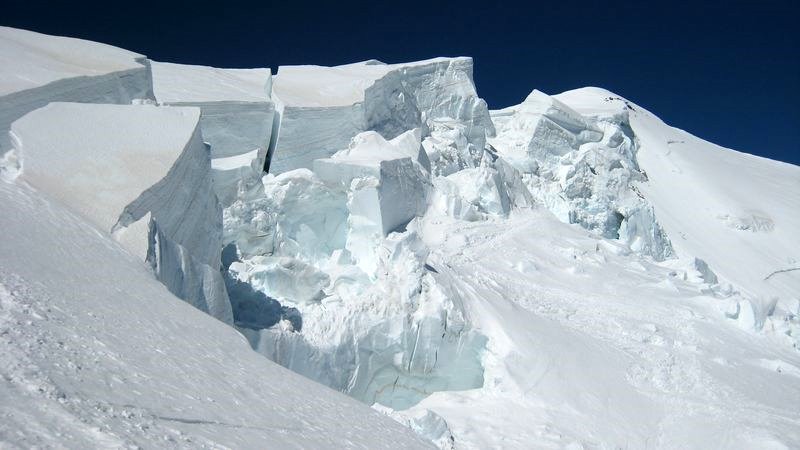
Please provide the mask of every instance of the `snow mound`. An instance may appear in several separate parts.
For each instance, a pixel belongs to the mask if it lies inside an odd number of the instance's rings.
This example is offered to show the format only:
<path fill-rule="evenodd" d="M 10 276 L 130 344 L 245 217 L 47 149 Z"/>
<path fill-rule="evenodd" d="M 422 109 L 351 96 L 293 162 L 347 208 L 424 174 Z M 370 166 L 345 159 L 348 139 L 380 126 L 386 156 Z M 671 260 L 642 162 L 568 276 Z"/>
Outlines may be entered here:
<path fill-rule="evenodd" d="M 201 141 L 199 127 L 200 111 L 196 108 L 162 108 L 144 105 L 102 105 L 71 103 L 51 103 L 26 115 L 12 124 L 11 134 L 21 166 L 19 179 L 83 216 L 94 226 L 110 234 L 129 251 L 152 265 L 158 277 L 173 293 L 223 321 L 232 322 L 230 307 L 219 270 L 221 243 L 221 210 L 211 189 L 210 164 L 207 147 Z"/>
<path fill-rule="evenodd" d="M 151 78 L 148 61 L 144 56 L 108 45 L 78 39 L 45 35 L 29 31 L 0 26 L 0 155 L 12 147 L 7 134 L 12 122 L 27 113 L 54 101 L 92 103 L 111 103 L 128 104 L 136 99 L 153 99 Z"/>

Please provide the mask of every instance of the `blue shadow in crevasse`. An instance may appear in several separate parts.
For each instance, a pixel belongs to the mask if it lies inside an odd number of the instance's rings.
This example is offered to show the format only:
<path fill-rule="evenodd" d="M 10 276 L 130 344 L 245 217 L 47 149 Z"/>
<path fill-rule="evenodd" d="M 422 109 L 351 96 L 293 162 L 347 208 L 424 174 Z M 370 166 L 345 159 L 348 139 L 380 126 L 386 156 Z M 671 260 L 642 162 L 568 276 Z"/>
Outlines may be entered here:
<path fill-rule="evenodd" d="M 231 264 L 237 260 L 236 248 L 232 243 L 223 248 L 222 255 L 222 273 L 229 298 L 231 303 L 235 326 L 257 330 L 271 327 L 281 320 L 288 320 L 292 325 L 295 331 L 300 331 L 302 327 L 302 317 L 299 311 L 295 308 L 281 305 L 278 301 L 255 289 L 248 283 L 232 278 L 227 270 Z"/>

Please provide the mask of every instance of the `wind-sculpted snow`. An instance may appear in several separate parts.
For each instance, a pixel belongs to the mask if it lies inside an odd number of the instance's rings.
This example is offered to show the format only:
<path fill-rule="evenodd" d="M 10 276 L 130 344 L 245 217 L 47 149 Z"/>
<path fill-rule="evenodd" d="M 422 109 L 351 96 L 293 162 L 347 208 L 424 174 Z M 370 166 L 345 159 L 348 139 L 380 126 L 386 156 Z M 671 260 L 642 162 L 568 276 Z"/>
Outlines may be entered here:
<path fill-rule="evenodd" d="M 199 126 L 200 111 L 196 108 L 161 108 L 152 106 L 53 103 L 32 112 L 12 124 L 11 134 L 21 165 L 19 179 L 80 214 L 101 230 L 112 234 L 127 250 L 152 264 L 158 278 L 174 293 L 200 309 L 224 321 L 232 322 L 230 307 L 219 270 L 221 243 L 221 210 L 212 191 L 208 150 L 201 140 Z"/>
<path fill-rule="evenodd" d="M 274 115 L 274 105 L 269 98 L 271 90 L 271 69 L 227 69 L 156 62 L 151 62 L 155 97 L 159 104 L 174 106 L 198 106 L 202 111 L 200 123 L 203 138 L 211 147 L 212 165 L 215 191 L 222 205 L 228 205 L 234 198 L 240 182 L 245 178 L 259 177 L 264 167 L 272 131 Z"/>
<path fill-rule="evenodd" d="M 740 330 L 724 313 L 736 301 L 713 289 L 693 261 L 669 260 L 669 266 L 632 253 L 620 242 L 587 234 L 583 229 L 562 223 L 543 209 L 523 210 L 507 219 L 467 222 L 427 214 L 419 228 L 424 241 L 432 250 L 427 261 L 443 275 L 452 277 L 450 288 L 459 293 L 473 327 L 489 337 L 483 358 L 484 378 L 483 388 L 464 392 L 436 392 L 408 410 L 392 413 L 436 442 L 452 434 L 456 448 L 592 448 L 774 448 L 793 448 L 800 440 L 800 420 L 794 402 L 800 392 L 800 379 L 795 374 L 800 361 L 793 339 L 799 324 L 797 315 L 783 312 L 767 319 L 763 334 Z M 439 418 L 422 418 L 429 409 Z"/>
<path fill-rule="evenodd" d="M 151 76 L 147 59 L 141 55 L 107 45 L 73 38 L 50 36 L 24 30 L 0 27 L 0 156 L 11 148 L 8 131 L 12 122 L 27 113 L 51 102 L 112 103 L 127 104 L 139 99 L 153 99 Z"/>
<path fill-rule="evenodd" d="M 376 131 L 389 140 L 408 130 L 422 126 L 428 128 L 436 121 L 445 119 L 457 122 L 465 129 L 465 134 L 479 151 L 483 148 L 486 132 L 494 132 L 486 103 L 478 97 L 472 79 L 472 58 L 438 58 L 409 64 L 384 64 L 375 60 L 335 67 L 307 66 L 284 66 L 279 68 L 273 85 L 273 98 L 276 103 L 280 124 L 275 143 L 271 150 L 270 173 L 279 173 L 297 168 L 311 168 L 315 159 L 328 157 L 347 146 L 351 138 L 363 131 Z"/>

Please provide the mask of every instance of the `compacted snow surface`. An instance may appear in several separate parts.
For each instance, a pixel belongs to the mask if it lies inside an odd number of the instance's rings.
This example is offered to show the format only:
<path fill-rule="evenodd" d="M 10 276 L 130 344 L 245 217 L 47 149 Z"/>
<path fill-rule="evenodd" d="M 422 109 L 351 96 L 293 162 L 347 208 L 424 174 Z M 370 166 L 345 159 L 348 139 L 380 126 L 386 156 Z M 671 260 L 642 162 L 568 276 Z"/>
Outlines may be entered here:
<path fill-rule="evenodd" d="M 788 449 L 800 446 L 800 168 L 718 147 L 667 125 L 636 104 L 603 89 L 585 88 L 550 96 L 534 89 L 519 105 L 490 111 L 473 86 L 471 58 L 441 58 L 399 65 L 370 61 L 335 67 L 303 66 L 239 70 L 157 63 L 113 47 L 0 28 L 0 56 L 27 62 L 0 70 L 0 91 L 16 102 L 0 105 L 4 137 L 0 170 L 0 447 L 410 448 L 695 448 Z M 117 82 L 117 96 L 95 95 Z"/>

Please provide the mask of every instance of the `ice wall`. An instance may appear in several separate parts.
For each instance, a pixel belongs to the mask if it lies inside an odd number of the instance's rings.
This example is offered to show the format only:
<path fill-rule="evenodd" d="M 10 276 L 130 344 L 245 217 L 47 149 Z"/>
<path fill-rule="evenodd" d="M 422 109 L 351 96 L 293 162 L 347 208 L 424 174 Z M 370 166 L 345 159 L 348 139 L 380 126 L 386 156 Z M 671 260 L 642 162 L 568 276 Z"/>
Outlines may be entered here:
<path fill-rule="evenodd" d="M 232 322 L 230 307 L 219 268 L 221 241 L 221 209 L 212 190 L 208 147 L 202 143 L 199 128 L 200 111 L 196 108 L 165 108 L 143 105 L 101 105 L 70 103 L 52 103 L 27 114 L 12 124 L 11 135 L 20 165 L 19 179 L 83 216 L 100 230 L 111 234 L 123 247 L 152 265 L 156 275 L 174 294 L 200 309 L 228 323 Z"/>
<path fill-rule="evenodd" d="M 155 97 L 160 105 L 177 106 L 198 106 L 201 110 L 200 125 L 204 142 L 210 143 L 215 191 L 223 205 L 227 205 L 233 200 L 240 181 L 246 178 L 261 177 L 272 132 L 275 105 L 270 101 L 271 81 L 271 69 L 223 69 L 201 66 L 166 63 L 151 61 Z"/>
<path fill-rule="evenodd" d="M 315 159 L 328 157 L 348 145 L 350 139 L 359 132 L 373 130 L 389 140 L 410 129 L 422 127 L 424 136 L 436 121 L 458 122 L 463 125 L 467 137 L 472 140 L 477 148 L 482 149 L 486 132 L 494 132 L 485 102 L 477 96 L 472 78 L 472 58 L 437 58 L 408 64 L 388 64 L 372 61 L 333 67 L 309 66 L 280 66 L 274 80 L 273 95 L 278 113 L 280 128 L 270 152 L 270 173 L 279 173 L 297 168 L 311 168 Z"/>
<path fill-rule="evenodd" d="M 133 100 L 153 99 L 151 76 L 148 61 L 144 56 L 108 45 L 78 39 L 46 35 L 24 30 L 0 27 L 0 155 L 11 149 L 8 131 L 12 122 L 27 113 L 55 101 L 70 102 L 130 104 Z"/>

